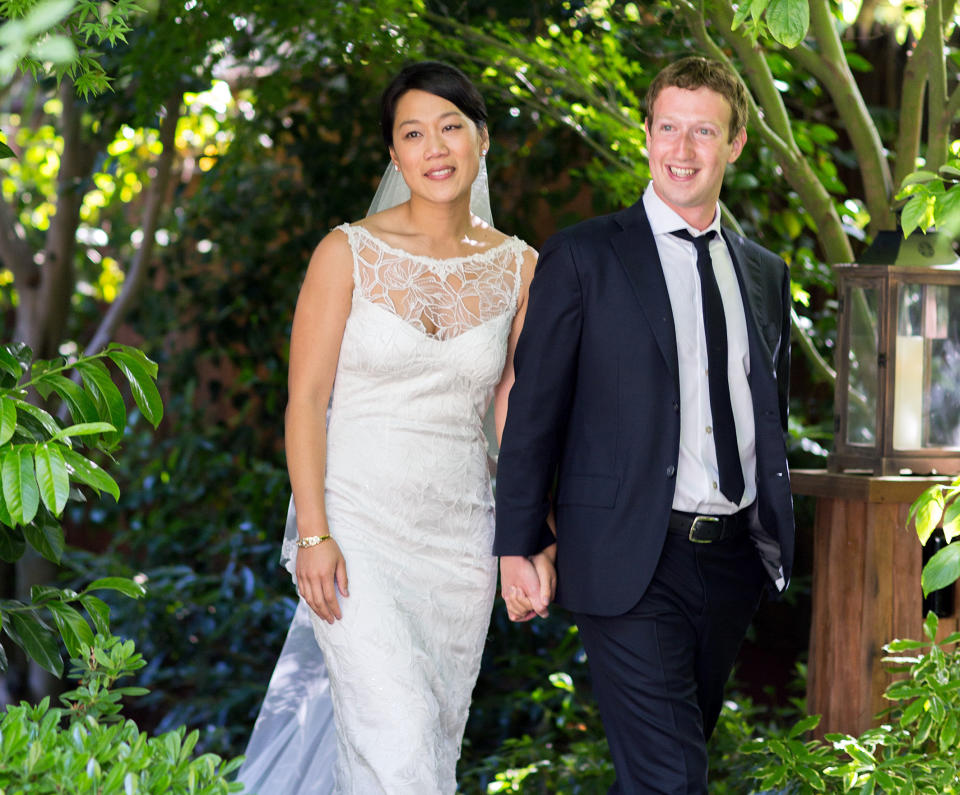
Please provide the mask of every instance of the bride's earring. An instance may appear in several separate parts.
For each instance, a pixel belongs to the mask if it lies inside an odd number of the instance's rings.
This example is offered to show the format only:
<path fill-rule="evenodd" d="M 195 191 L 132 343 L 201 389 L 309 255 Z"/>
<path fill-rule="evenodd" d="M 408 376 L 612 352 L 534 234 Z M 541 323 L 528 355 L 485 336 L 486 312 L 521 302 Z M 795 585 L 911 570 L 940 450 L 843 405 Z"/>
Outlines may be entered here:
<path fill-rule="evenodd" d="M 393 164 L 395 171 L 399 173 L 400 171 L 399 166 L 395 161 Z"/>

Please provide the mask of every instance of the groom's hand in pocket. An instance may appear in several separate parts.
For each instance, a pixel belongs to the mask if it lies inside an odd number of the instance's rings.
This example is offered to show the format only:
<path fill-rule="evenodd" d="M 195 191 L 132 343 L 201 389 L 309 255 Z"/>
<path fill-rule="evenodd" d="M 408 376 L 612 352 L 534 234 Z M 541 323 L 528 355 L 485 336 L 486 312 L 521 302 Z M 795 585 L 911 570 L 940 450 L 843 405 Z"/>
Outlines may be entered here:
<path fill-rule="evenodd" d="M 339 547 L 332 537 L 317 545 L 297 550 L 296 577 L 299 594 L 316 614 L 329 623 L 342 618 L 341 610 L 337 596 L 337 589 L 345 597 L 349 596 L 345 560 Z"/>

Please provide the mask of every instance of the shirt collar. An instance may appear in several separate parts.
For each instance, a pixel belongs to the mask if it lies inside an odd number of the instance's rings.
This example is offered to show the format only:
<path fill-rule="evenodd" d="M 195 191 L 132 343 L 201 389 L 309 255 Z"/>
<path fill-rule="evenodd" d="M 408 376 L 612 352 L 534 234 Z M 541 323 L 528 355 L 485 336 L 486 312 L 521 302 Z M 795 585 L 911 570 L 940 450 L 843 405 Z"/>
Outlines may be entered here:
<path fill-rule="evenodd" d="M 679 214 L 670 207 L 656 194 L 651 181 L 647 186 L 643 194 L 644 208 L 654 235 L 665 235 L 681 229 L 686 229 L 692 236 L 698 236 L 712 230 L 719 236 L 721 232 L 719 204 L 716 209 L 711 224 L 704 230 L 696 230 L 689 226 Z"/>

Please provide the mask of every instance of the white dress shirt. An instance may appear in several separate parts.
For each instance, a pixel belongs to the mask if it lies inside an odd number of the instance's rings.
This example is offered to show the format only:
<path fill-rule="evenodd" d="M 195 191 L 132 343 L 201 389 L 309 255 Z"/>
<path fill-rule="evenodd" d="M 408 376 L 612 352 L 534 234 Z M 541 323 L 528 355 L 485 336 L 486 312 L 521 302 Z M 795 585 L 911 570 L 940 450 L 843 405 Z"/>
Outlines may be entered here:
<path fill-rule="evenodd" d="M 680 405 L 680 445 L 673 508 L 680 511 L 708 514 L 728 514 L 752 503 L 756 497 L 756 462 L 754 417 L 749 381 L 750 363 L 744 306 L 731 256 L 721 235 L 718 206 L 711 225 L 703 231 L 692 228 L 655 194 L 651 182 L 643 194 L 643 202 L 654 236 L 663 270 L 675 324 L 679 371 Z M 710 245 L 710 254 L 723 303 L 727 330 L 729 388 L 745 488 L 739 505 L 732 503 L 720 493 L 717 458 L 712 436 L 712 420 L 707 373 L 707 352 L 696 250 L 693 244 L 670 234 L 683 228 L 696 237 L 712 229 L 716 234 Z"/>

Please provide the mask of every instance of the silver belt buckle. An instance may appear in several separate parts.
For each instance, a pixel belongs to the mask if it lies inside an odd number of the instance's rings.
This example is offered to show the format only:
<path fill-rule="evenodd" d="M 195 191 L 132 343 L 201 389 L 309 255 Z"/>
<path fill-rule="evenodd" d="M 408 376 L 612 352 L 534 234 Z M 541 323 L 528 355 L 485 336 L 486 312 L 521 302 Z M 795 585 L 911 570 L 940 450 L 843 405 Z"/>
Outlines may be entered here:
<path fill-rule="evenodd" d="M 720 523 L 720 518 L 713 516 L 707 516 L 699 515 L 694 517 L 688 532 L 688 540 L 694 543 L 700 543 L 705 544 L 712 543 L 713 539 L 705 539 L 695 538 L 694 534 L 698 524 L 702 522 L 705 523 Z"/>

